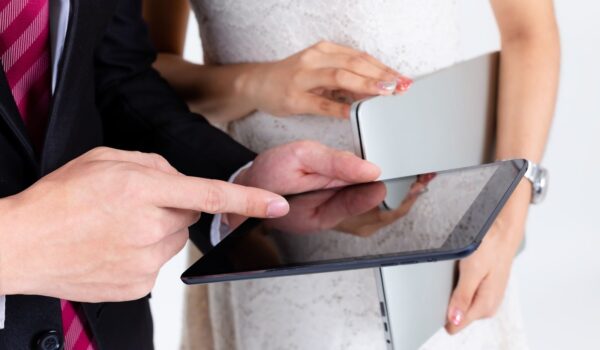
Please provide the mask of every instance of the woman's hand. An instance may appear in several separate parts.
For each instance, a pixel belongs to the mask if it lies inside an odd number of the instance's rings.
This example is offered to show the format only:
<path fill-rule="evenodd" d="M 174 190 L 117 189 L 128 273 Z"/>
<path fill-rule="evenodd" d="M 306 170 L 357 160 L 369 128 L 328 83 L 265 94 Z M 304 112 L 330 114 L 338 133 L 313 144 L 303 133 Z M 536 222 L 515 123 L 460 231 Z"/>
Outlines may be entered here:
<path fill-rule="evenodd" d="M 446 328 L 451 335 L 460 331 L 476 320 L 493 317 L 502 302 L 511 270 L 513 260 L 522 241 L 524 232 L 525 221 L 531 190 L 525 179 L 519 186 L 503 210 L 486 235 L 480 247 L 470 256 L 460 261 L 459 266 L 459 280 L 449 303 Z"/>
<path fill-rule="evenodd" d="M 491 0 L 491 2 L 501 35 L 502 60 L 498 99 L 498 109 L 496 155 L 497 159 L 525 158 L 540 163 L 554 111 L 559 72 L 560 50 L 558 30 L 552 1 Z M 519 186 L 490 230 L 478 251 L 468 258 L 461 261 L 459 282 L 449 304 L 447 330 L 451 333 L 456 333 L 477 319 L 493 316 L 501 303 L 510 273 L 512 261 L 523 238 L 527 209 L 531 194 L 531 187 L 525 180 Z"/>
<path fill-rule="evenodd" d="M 237 88 L 241 89 L 241 94 L 253 102 L 256 108 L 272 115 L 283 116 L 303 114 L 322 115 L 340 118 L 348 118 L 350 105 L 354 100 L 375 95 L 389 95 L 407 90 L 412 81 L 385 65 L 366 53 L 329 42 L 323 41 L 280 61 L 249 65 L 238 81 Z"/>

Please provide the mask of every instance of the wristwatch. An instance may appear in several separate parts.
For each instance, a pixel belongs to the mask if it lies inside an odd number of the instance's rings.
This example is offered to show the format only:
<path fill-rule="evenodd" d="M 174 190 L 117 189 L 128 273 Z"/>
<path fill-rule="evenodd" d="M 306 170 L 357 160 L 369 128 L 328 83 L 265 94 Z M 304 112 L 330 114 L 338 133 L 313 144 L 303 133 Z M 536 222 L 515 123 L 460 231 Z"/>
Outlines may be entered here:
<path fill-rule="evenodd" d="M 524 177 L 531 182 L 532 186 L 532 190 L 531 203 L 536 204 L 541 203 L 544 199 L 547 193 L 548 187 L 548 171 L 544 168 L 537 164 L 531 161 L 527 160 L 528 163 L 528 167 Z"/>

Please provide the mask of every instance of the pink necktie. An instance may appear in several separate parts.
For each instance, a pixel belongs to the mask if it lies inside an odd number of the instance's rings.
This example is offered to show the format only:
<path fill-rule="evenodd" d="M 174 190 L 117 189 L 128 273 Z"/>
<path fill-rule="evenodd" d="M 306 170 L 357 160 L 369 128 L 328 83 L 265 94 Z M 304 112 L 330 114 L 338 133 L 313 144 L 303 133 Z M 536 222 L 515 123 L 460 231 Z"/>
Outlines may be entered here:
<path fill-rule="evenodd" d="M 50 78 L 49 31 L 48 0 L 0 0 L 0 55 L 6 77 L 16 103 L 34 145 L 38 151 L 41 149 L 50 105 Z"/>
<path fill-rule="evenodd" d="M 41 150 L 49 112 L 51 91 L 50 49 L 49 32 L 49 0 L 0 0 L 0 59 L 12 94 L 31 139 L 36 149 Z M 94 348 L 91 338 L 86 330 L 81 305 L 62 300 L 61 305 L 63 320 L 63 329 L 65 336 L 65 350 L 89 350 Z"/>
<path fill-rule="evenodd" d="M 61 300 L 62 318 L 64 335 L 65 337 L 65 350 L 95 350 L 88 331 L 84 326 L 82 320 L 83 313 L 81 308 L 81 304 L 69 302 L 70 301 Z"/>

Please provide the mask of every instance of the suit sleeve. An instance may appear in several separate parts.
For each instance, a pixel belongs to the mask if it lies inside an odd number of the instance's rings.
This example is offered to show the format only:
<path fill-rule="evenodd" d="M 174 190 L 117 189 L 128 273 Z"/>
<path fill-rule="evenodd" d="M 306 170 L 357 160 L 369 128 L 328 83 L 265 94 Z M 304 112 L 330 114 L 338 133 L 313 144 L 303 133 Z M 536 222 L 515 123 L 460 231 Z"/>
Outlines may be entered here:
<path fill-rule="evenodd" d="M 236 171 L 254 158 L 255 154 L 234 141 L 227 135 L 211 125 L 201 116 L 191 113 L 185 103 L 180 99 L 166 82 L 152 67 L 156 54 L 150 42 L 145 24 L 141 16 L 141 2 L 137 0 L 118 0 L 115 12 L 95 53 L 97 103 L 102 115 L 107 146 L 128 149 L 159 153 L 181 172 L 193 176 L 226 180 Z M 204 250 L 210 246 L 208 236 L 210 217 L 204 214 L 203 219 L 192 233 L 192 240 Z"/>

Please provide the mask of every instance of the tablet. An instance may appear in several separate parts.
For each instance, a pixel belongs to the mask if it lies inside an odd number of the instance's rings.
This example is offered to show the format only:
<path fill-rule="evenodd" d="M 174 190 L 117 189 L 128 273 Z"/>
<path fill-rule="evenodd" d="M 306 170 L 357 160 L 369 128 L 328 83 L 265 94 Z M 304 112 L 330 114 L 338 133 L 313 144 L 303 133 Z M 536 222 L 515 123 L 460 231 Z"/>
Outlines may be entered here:
<path fill-rule="evenodd" d="M 381 180 L 434 171 L 459 168 L 487 163 L 492 159 L 495 133 L 497 72 L 499 54 L 495 52 L 471 59 L 418 78 L 405 93 L 389 96 L 379 96 L 355 102 L 351 109 L 351 120 L 355 153 L 363 158 L 375 163 L 382 169 Z"/>
<path fill-rule="evenodd" d="M 510 160 L 484 165 L 434 173 L 421 174 L 411 178 L 412 184 L 406 187 L 403 179 L 362 184 L 289 196 L 290 211 L 286 216 L 276 219 L 248 219 L 181 275 L 184 283 L 192 284 L 346 270 L 461 258 L 470 254 L 477 248 L 488 229 L 526 171 L 527 162 L 523 160 Z"/>

